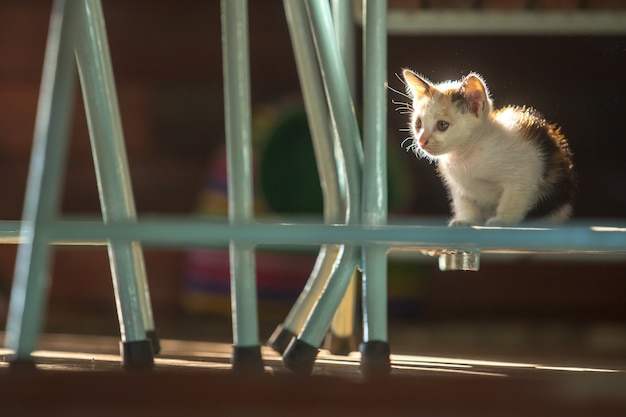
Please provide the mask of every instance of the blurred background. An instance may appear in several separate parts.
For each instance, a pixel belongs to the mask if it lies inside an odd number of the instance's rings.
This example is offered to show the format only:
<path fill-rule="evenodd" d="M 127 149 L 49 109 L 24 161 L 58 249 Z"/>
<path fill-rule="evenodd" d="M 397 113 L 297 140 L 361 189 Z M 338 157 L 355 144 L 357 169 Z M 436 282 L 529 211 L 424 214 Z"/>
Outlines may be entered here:
<path fill-rule="evenodd" d="M 224 124 L 219 2 L 194 0 L 102 0 L 105 15 L 138 214 L 225 214 Z M 626 36 L 422 36 L 389 36 L 389 86 L 404 90 L 394 74 L 407 66 L 436 82 L 460 77 L 472 70 L 484 75 L 497 106 L 512 104 L 532 106 L 560 125 L 571 144 L 580 181 L 574 217 L 606 220 L 623 218 L 626 211 L 626 127 L 623 120 L 626 107 Z M 624 259 L 542 259 L 522 257 L 482 262 L 480 273 L 439 273 L 435 258 L 420 262 L 407 256 L 390 260 L 390 310 L 393 322 L 427 326 L 433 323 L 501 323 L 520 322 L 562 330 L 562 341 L 602 344 L 599 349 L 626 349 L 626 264 Z M 281 1 L 255 0 L 249 4 L 252 97 L 253 101 L 258 213 L 320 214 L 321 202 L 306 124 L 300 105 L 299 86 Z M 0 185 L 2 193 L 0 219 L 16 220 L 21 217 L 51 1 L 3 0 L 0 4 Z M 181 317 L 228 317 L 227 257 L 224 252 L 146 249 L 145 258 L 157 323 Z M 103 328 L 115 330 L 116 322 L 107 254 L 104 248 L 72 248 L 55 249 L 49 309 L 49 326 L 61 328 L 63 322 L 93 315 L 104 317 Z M 390 208 L 393 216 L 448 216 L 449 208 L 444 189 L 431 164 L 400 148 L 407 119 L 389 107 Z M 307 278 L 313 258 L 311 253 L 268 254 L 259 261 L 259 290 L 261 297 L 261 317 L 276 325 Z M 99 215 L 100 209 L 87 128 L 81 99 L 78 95 L 62 205 L 62 215 Z M 7 298 L 11 283 L 16 247 L 3 244 L 0 248 L 0 290 Z M 403 99 L 390 90 L 389 99 Z"/>

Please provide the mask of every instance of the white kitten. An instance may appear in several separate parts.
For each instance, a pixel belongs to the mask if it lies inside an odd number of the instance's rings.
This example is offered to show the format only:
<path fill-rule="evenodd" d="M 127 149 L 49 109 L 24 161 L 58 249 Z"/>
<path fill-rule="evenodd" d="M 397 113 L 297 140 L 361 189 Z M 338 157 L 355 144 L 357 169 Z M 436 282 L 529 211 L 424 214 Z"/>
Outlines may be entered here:
<path fill-rule="evenodd" d="M 558 127 L 549 123 L 532 108 L 511 106 L 495 111 L 486 85 L 478 74 L 472 72 L 461 80 L 433 84 L 409 70 L 403 70 L 403 76 L 412 99 L 411 131 L 413 140 L 409 147 L 416 155 L 436 161 L 439 173 L 448 189 L 452 204 L 453 216 L 449 226 L 465 226 L 485 223 L 491 226 L 516 224 L 527 218 L 537 218 L 556 222 L 565 220 L 571 215 L 574 178 L 571 152 L 565 139 Z"/>

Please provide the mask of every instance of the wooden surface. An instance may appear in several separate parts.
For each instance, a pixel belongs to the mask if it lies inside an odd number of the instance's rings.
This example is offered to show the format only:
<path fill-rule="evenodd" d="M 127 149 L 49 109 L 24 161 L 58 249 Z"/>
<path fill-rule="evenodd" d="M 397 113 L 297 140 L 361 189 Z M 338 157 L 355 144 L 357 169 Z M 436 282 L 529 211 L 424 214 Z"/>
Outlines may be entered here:
<path fill-rule="evenodd" d="M 297 416 L 378 416 L 430 415 L 437 416 L 589 416 L 623 416 L 626 411 L 626 398 L 623 394 L 626 378 L 625 367 L 587 367 L 582 363 L 569 363 L 557 360 L 551 363 L 477 360 L 467 357 L 441 357 L 406 355 L 392 355 L 393 370 L 390 377 L 364 380 L 358 372 L 358 354 L 346 357 L 334 356 L 321 351 L 312 376 L 295 376 L 283 367 L 279 357 L 268 349 L 263 350 L 266 371 L 264 375 L 239 377 L 230 374 L 230 345 L 193 341 L 163 340 L 163 353 L 157 358 L 154 370 L 149 372 L 122 372 L 115 337 L 48 334 L 42 338 L 42 350 L 35 352 L 37 370 L 11 369 L 6 362 L 0 362 L 0 402 L 3 416 L 59 415 L 70 416 L 124 416 L 209 415 L 232 416 L 248 415 Z"/>

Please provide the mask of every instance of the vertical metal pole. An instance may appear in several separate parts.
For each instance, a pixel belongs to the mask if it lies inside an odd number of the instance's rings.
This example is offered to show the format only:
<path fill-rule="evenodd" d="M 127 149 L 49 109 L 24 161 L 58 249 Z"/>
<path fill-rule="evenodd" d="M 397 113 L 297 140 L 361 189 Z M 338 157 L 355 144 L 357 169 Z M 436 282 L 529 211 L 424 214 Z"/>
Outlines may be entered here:
<path fill-rule="evenodd" d="M 347 79 L 349 89 L 353 101 L 356 101 L 357 86 L 356 67 L 356 62 L 355 58 L 356 54 L 354 7 L 353 0 L 331 0 L 331 5 L 334 24 L 335 29 L 340 52 L 342 57 Z"/>
<path fill-rule="evenodd" d="M 29 169 L 20 239 L 24 242 L 18 249 L 6 331 L 5 347 L 14 350 L 16 361 L 30 361 L 30 355 L 35 348 L 41 330 L 49 283 L 47 272 L 49 265 L 49 241 L 48 228 L 57 214 L 65 164 L 67 139 L 74 92 L 75 72 L 73 49 L 74 28 L 71 10 L 76 3 L 56 0 L 53 5 L 47 42 L 35 127 L 34 140 Z"/>
<path fill-rule="evenodd" d="M 91 142 L 103 218 L 105 222 L 136 219 L 136 214 L 114 79 L 101 3 L 97 1 L 78 1 L 80 9 L 75 48 Z M 141 247 L 139 242 L 109 241 L 108 249 L 121 333 L 122 343 L 135 347 L 132 352 L 125 351 L 125 364 L 132 366 L 132 361 L 152 363 L 151 355 L 144 351 L 151 343 L 147 340 L 146 330 L 153 330 L 154 326 Z M 136 355 L 145 356 L 145 359 L 135 358 Z"/>
<path fill-rule="evenodd" d="M 364 224 L 374 226 L 387 224 L 387 193 L 386 136 L 387 132 L 386 83 L 386 55 L 386 0 L 364 0 L 365 25 L 364 31 L 364 169 L 362 219 Z M 365 340 L 387 340 L 386 317 L 386 249 L 373 246 L 365 248 L 364 261 L 364 305 L 366 312 Z"/>
<path fill-rule="evenodd" d="M 307 0 L 306 4 L 327 99 L 330 112 L 334 138 L 340 143 L 345 165 L 347 199 L 346 222 L 350 224 L 358 223 L 360 216 L 360 194 L 362 154 L 360 136 L 342 58 L 338 45 L 329 4 L 324 0 Z M 359 251 L 352 247 L 346 247 L 340 253 L 347 258 L 342 265 L 337 265 L 329 282 L 308 319 L 302 332 L 300 339 L 312 346 L 319 346 L 348 285 L 353 272 L 349 267 L 358 265 L 358 259 L 351 260 L 352 255 L 358 258 Z"/>
<path fill-rule="evenodd" d="M 383 225 L 387 223 L 387 179 L 386 150 L 387 111 L 386 104 L 387 39 L 386 22 L 386 0 L 363 0 L 364 6 L 364 65 L 364 168 L 362 214 L 363 224 L 372 226 Z M 363 292 L 364 342 L 361 348 L 363 373 L 389 373 L 389 347 L 387 341 L 387 259 L 385 247 L 368 245 L 363 248 Z"/>
<path fill-rule="evenodd" d="M 307 14 L 303 0 L 284 0 L 284 7 L 291 39 L 304 102 L 312 138 L 324 201 L 324 219 L 327 224 L 345 223 L 346 207 L 345 172 L 341 147 L 334 141 L 329 128 L 331 122 Z M 323 290 L 338 259 L 339 245 L 323 245 L 320 250 L 316 262 L 305 287 L 282 324 L 276 330 L 268 342 L 278 352 L 283 353 L 292 338 L 300 332 L 317 300 Z"/>
<path fill-rule="evenodd" d="M 339 141 L 344 156 L 347 181 L 348 223 L 359 223 L 361 214 L 360 209 L 361 201 L 360 194 L 361 190 L 363 155 L 360 134 L 342 56 L 337 43 L 337 39 L 330 9 L 327 0 L 307 0 L 306 4 L 309 15 L 317 53 L 331 116 L 333 136 Z"/>
<path fill-rule="evenodd" d="M 356 348 L 356 341 L 354 336 L 355 326 L 358 272 L 355 270 L 351 278 L 350 283 L 333 319 L 325 345 L 333 354 L 348 354 Z M 332 0 L 331 5 L 337 40 L 342 57 L 349 89 L 353 102 L 356 102 L 356 88 L 357 84 L 355 54 L 355 28 L 353 4 L 353 0 Z"/>
<path fill-rule="evenodd" d="M 223 64 L 225 115 L 228 170 L 228 204 L 229 220 L 231 224 L 244 224 L 254 222 L 253 205 L 251 118 L 247 0 L 221 0 Z M 231 241 L 230 247 L 231 298 L 234 344 L 233 371 L 262 371 L 263 367 L 260 352 L 258 329 L 256 284 L 255 279 L 255 254 L 253 245 L 246 245 Z"/>
<path fill-rule="evenodd" d="M 332 127 L 331 133 L 335 141 L 340 142 L 344 163 L 346 186 L 346 224 L 358 224 L 360 216 L 360 202 L 361 168 L 363 156 L 360 141 L 360 136 L 344 68 L 336 37 L 329 4 L 327 0 L 307 0 L 305 3 L 323 81 L 327 102 L 331 117 Z M 311 372 L 319 346 L 345 293 L 353 273 L 360 260 L 360 249 L 353 246 L 341 246 L 337 261 L 334 266 L 329 279 L 307 320 L 298 339 L 290 344 L 283 357 L 284 363 L 292 370 L 303 373 Z M 302 7 L 302 2 L 293 1 L 293 6 Z"/>

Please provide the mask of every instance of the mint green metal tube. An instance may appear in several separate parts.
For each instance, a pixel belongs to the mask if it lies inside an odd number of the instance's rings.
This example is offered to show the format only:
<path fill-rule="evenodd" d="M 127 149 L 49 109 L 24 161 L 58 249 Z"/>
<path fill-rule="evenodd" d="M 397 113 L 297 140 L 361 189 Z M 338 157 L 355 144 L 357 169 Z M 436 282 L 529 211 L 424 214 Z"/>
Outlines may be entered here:
<path fill-rule="evenodd" d="M 314 307 L 311 311 L 303 328 L 299 336 L 299 339 L 314 347 L 320 346 L 326 333 L 337 310 L 350 283 L 351 278 L 358 265 L 360 252 L 356 246 L 340 246 L 338 257 L 341 261 L 334 264 L 330 274 L 330 279 L 320 295 L 318 300 Z"/>
<path fill-rule="evenodd" d="M 347 79 L 349 89 L 353 102 L 355 102 L 356 96 L 356 81 L 355 24 L 353 4 L 353 0 L 332 0 L 331 5 L 333 20 L 340 52 L 342 57 Z M 349 285 L 331 323 L 330 333 L 332 338 L 339 337 L 345 341 L 337 343 L 330 339 L 329 347 L 341 346 L 341 349 L 351 349 L 355 346 L 349 346 L 355 329 L 355 323 L 357 291 L 357 280 L 359 274 L 355 271 L 352 277 Z"/>
<path fill-rule="evenodd" d="M 358 223 L 360 216 L 360 199 L 361 167 L 363 158 L 360 137 L 343 62 L 338 45 L 329 4 L 323 0 L 307 0 L 306 5 L 325 90 L 327 101 L 331 116 L 333 138 L 340 143 L 345 165 L 347 199 L 346 220 L 348 224 Z M 299 338 L 304 342 L 312 346 L 319 346 L 345 293 L 354 270 L 359 262 L 360 252 L 355 246 L 342 247 L 339 255 L 342 260 L 335 265 L 330 278 L 307 320 Z"/>
<path fill-rule="evenodd" d="M 321 72 L 329 108 L 331 113 L 332 133 L 341 146 L 345 162 L 348 202 L 348 223 L 360 223 L 360 207 L 361 169 L 363 162 L 363 153 L 358 124 L 356 118 L 342 56 L 337 43 L 337 39 L 330 9 L 327 1 L 321 0 L 307 0 L 306 4 L 309 15 Z"/>
<path fill-rule="evenodd" d="M 44 61 L 44 65 L 35 125 L 34 140 L 29 169 L 20 238 L 24 242 L 18 247 L 6 332 L 5 346 L 14 351 L 16 360 L 30 360 L 30 356 L 37 344 L 48 294 L 49 280 L 47 273 L 49 265 L 49 228 L 58 212 L 66 155 L 66 147 L 75 81 L 75 72 L 73 46 L 74 27 L 72 18 L 76 3 L 57 0 L 53 6 Z"/>
<path fill-rule="evenodd" d="M 355 100 L 356 96 L 357 79 L 356 74 L 357 73 L 356 66 L 355 29 L 354 8 L 353 0 L 331 0 L 331 7 L 333 18 L 339 49 L 342 56 L 348 84 L 352 99 Z"/>
<path fill-rule="evenodd" d="M 114 79 L 101 3 L 97 1 L 78 1 L 79 7 L 77 31 L 75 48 L 91 142 L 101 205 L 104 222 L 136 219 L 136 214 Z M 108 246 L 108 250 L 121 333 L 122 342 L 146 340 L 146 330 L 154 330 L 154 326 L 142 251 L 139 242 L 129 242 L 110 240 Z"/>
<path fill-rule="evenodd" d="M 251 118 L 248 33 L 247 1 L 243 0 L 221 0 L 221 6 L 225 113 L 228 171 L 228 202 L 229 220 L 231 224 L 248 224 L 253 222 L 252 152 L 251 133 Z M 256 291 L 254 246 L 241 244 L 236 241 L 231 241 L 230 246 L 231 285 L 234 343 L 236 347 L 258 346 L 257 296 Z"/>
<path fill-rule="evenodd" d="M 99 244 L 106 239 L 139 240 L 145 245 L 164 247 L 225 247 L 232 240 L 252 245 L 261 244 L 267 247 L 281 248 L 294 246 L 309 247 L 326 244 L 343 245 L 379 245 L 391 248 L 405 248 L 444 251 L 451 247 L 467 251 L 475 251 L 505 253 L 564 254 L 626 254 L 626 223 L 622 221 L 613 223 L 572 221 L 566 225 L 551 227 L 534 224 L 525 224 L 515 227 L 484 227 L 448 228 L 444 218 L 434 222 L 423 219 L 414 219 L 414 223 L 405 222 L 398 224 L 382 226 L 275 223 L 230 224 L 223 222 L 185 216 L 181 217 L 161 217 L 140 219 L 136 222 L 112 222 L 108 224 L 82 219 L 57 220 L 48 229 L 52 239 L 59 244 Z M 0 238 L 14 240 L 15 222 L 0 222 Z M 18 224 L 22 231 L 28 227 L 23 224 Z"/>
<path fill-rule="evenodd" d="M 346 212 L 345 171 L 341 149 L 330 134 L 331 121 L 320 75 L 311 32 L 303 0 L 284 0 L 284 6 L 305 106 L 315 153 L 324 201 L 324 221 L 329 224 L 345 222 Z M 339 246 L 324 245 L 320 250 L 316 262 L 305 287 L 282 324 L 283 328 L 293 334 L 299 333 L 329 278 L 334 265 L 338 260 Z"/>
<path fill-rule="evenodd" d="M 374 226 L 385 225 L 387 221 L 387 167 L 386 160 L 387 108 L 386 104 L 387 40 L 386 22 L 387 4 L 386 0 L 364 0 L 364 25 L 363 29 L 364 39 L 364 87 L 364 123 L 363 127 L 364 165 L 362 220 L 365 226 Z M 364 341 L 387 341 L 387 261 L 386 248 L 368 244 L 363 251 L 363 289 Z"/>

